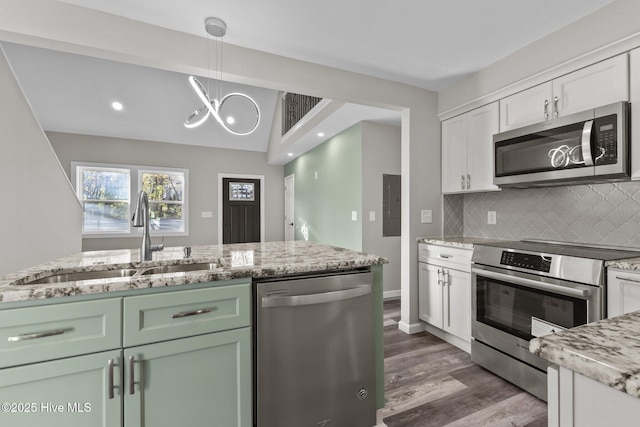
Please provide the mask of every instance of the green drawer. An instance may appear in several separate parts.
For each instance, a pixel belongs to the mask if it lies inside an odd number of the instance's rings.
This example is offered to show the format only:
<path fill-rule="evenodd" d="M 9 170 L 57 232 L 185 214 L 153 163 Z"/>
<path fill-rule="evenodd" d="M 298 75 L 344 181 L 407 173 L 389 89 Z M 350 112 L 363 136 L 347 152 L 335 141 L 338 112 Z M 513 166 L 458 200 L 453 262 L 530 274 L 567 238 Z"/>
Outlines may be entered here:
<path fill-rule="evenodd" d="M 113 349 L 121 348 L 121 298 L 110 299 L 4 310 L 0 310 L 0 368 L 14 366 Z"/>
<path fill-rule="evenodd" d="M 250 326 L 250 283 L 245 284 L 227 285 L 202 289 L 129 297 L 124 297 L 124 347 L 127 347 L 218 331 Z"/>

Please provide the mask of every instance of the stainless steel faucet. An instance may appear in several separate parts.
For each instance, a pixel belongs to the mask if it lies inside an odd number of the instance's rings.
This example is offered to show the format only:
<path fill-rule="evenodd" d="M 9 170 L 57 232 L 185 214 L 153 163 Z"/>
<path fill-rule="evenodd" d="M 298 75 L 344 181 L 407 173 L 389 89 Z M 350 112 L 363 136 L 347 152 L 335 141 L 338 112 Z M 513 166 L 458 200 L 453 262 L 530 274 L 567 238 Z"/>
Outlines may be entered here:
<path fill-rule="evenodd" d="M 145 191 L 141 190 L 139 193 L 136 208 L 132 220 L 132 227 L 143 227 L 143 233 L 140 252 L 140 261 L 147 261 L 152 260 L 152 253 L 156 251 L 162 251 L 164 247 L 164 243 L 157 245 L 151 245 L 151 242 L 149 232 L 149 208 L 148 197 Z"/>

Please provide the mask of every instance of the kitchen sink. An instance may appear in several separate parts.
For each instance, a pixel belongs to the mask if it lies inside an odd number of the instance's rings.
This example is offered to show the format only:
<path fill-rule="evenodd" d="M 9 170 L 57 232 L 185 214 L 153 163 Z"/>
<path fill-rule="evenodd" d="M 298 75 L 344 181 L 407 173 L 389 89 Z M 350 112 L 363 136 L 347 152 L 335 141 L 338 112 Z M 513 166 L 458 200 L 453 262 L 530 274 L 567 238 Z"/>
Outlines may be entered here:
<path fill-rule="evenodd" d="M 124 277 L 132 277 L 139 271 L 136 269 L 117 269 L 115 270 L 92 271 L 82 272 L 73 272 L 53 275 L 30 281 L 23 284 L 27 285 L 57 283 L 88 280 Z"/>
<path fill-rule="evenodd" d="M 148 268 L 141 271 L 141 275 L 163 274 L 167 273 L 186 272 L 202 270 L 212 270 L 217 268 L 217 263 L 195 263 L 193 264 L 188 264 L 168 265 Z"/>

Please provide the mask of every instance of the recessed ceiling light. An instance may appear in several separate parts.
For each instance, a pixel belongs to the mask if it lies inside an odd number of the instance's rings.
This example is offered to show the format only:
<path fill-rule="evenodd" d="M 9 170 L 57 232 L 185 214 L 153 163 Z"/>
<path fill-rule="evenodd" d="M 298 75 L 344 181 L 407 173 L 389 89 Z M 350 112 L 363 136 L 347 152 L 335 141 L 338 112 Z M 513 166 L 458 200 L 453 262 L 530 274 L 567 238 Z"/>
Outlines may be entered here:
<path fill-rule="evenodd" d="M 318 132 L 317 135 L 319 137 L 323 137 L 326 135 L 322 132 Z"/>
<path fill-rule="evenodd" d="M 235 118 L 231 116 L 228 116 L 226 119 L 227 124 L 234 124 L 235 122 Z"/>
<path fill-rule="evenodd" d="M 116 101 L 111 104 L 111 105 L 113 109 L 117 111 L 121 111 L 123 108 L 123 104 L 119 102 Z"/>
<path fill-rule="evenodd" d="M 293 155 L 292 151 L 291 153 L 290 151 L 288 154 L 289 157 L 292 157 Z"/>

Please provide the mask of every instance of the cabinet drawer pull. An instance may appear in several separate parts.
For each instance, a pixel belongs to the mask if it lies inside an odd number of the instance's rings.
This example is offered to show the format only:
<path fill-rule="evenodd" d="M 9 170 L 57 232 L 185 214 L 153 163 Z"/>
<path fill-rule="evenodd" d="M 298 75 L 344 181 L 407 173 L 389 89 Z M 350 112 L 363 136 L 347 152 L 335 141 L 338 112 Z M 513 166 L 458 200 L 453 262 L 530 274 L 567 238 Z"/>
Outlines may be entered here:
<path fill-rule="evenodd" d="M 110 359 L 108 362 L 108 398 L 113 400 L 114 396 L 114 363 L 115 365 L 114 359 Z"/>
<path fill-rule="evenodd" d="M 134 373 L 135 363 L 135 355 L 134 357 L 133 355 L 129 357 L 129 391 L 130 395 L 134 395 L 135 391 Z"/>
<path fill-rule="evenodd" d="M 209 313 L 213 310 L 210 308 L 204 308 L 202 309 L 198 309 L 196 310 L 177 313 L 172 316 L 174 319 L 179 318 L 204 314 Z"/>
<path fill-rule="evenodd" d="M 633 279 L 628 277 L 620 276 L 615 276 L 617 280 L 622 280 L 635 283 L 640 283 L 640 279 Z"/>
<path fill-rule="evenodd" d="M 438 254 L 438 257 L 447 259 L 452 257 L 452 255 L 442 254 Z"/>
<path fill-rule="evenodd" d="M 60 335 L 65 333 L 65 329 L 57 329 L 43 332 L 24 334 L 16 336 L 8 337 L 8 342 L 17 342 L 48 337 L 53 336 Z"/>

